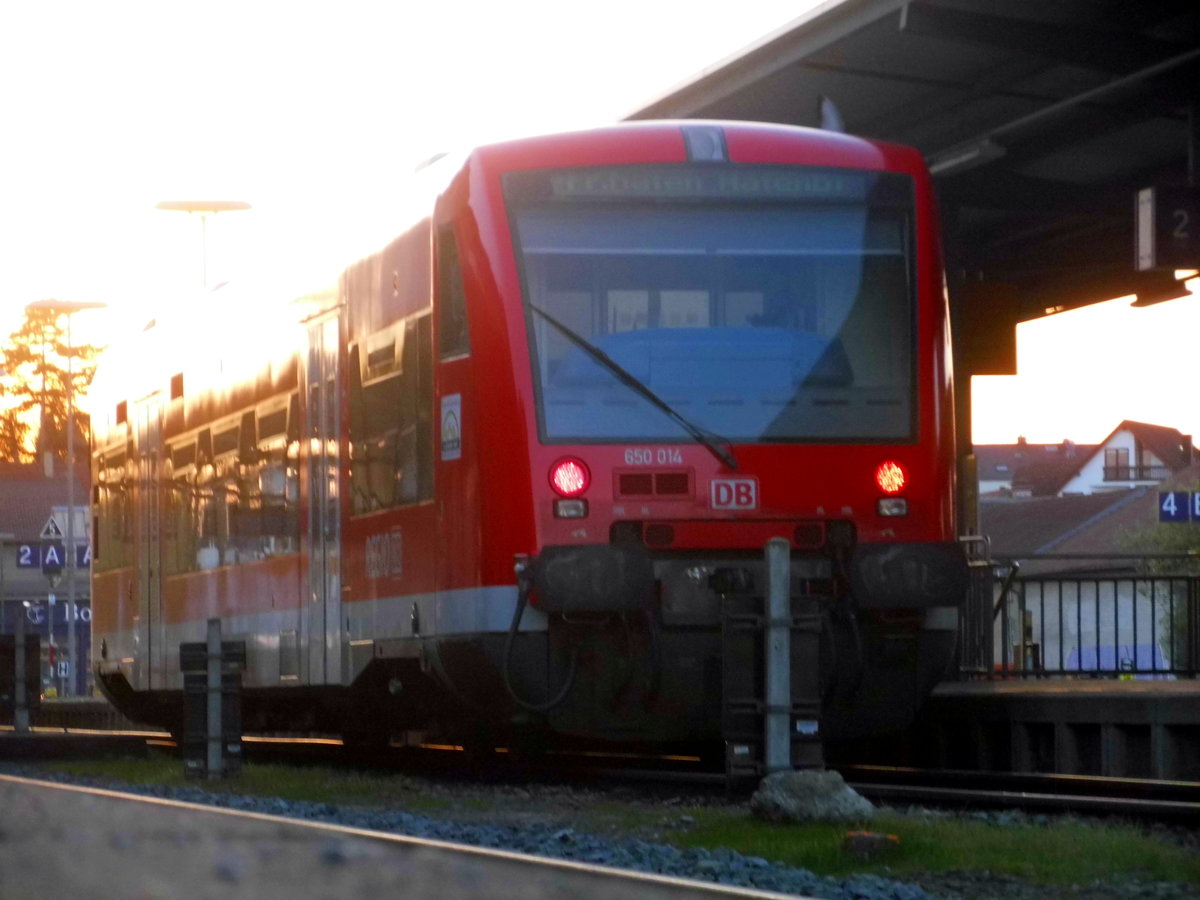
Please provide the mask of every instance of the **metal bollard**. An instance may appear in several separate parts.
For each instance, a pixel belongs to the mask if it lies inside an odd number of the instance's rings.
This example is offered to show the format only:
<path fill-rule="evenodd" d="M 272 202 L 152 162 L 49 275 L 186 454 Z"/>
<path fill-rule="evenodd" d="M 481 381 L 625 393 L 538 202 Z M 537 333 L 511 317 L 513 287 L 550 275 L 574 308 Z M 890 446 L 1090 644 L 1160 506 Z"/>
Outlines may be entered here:
<path fill-rule="evenodd" d="M 241 705 L 240 698 L 241 672 L 245 665 L 245 642 L 222 642 L 220 619 L 210 619 L 207 625 L 206 641 L 180 644 L 180 663 L 184 682 L 182 746 L 185 774 L 195 777 L 219 778 L 236 774 L 241 767 Z"/>
<path fill-rule="evenodd" d="M 14 730 L 18 733 L 27 733 L 30 728 L 26 652 L 25 615 L 19 614 L 16 620 L 14 639 L 15 675 L 14 688 Z"/>
<path fill-rule="evenodd" d="M 764 630 L 764 643 L 766 678 L 764 730 L 765 752 L 765 770 L 767 774 L 792 769 L 791 746 L 791 679 L 791 632 L 792 624 L 790 586 L 790 543 L 783 538 L 772 538 L 766 544 L 765 555 L 768 578 L 766 626 Z"/>
<path fill-rule="evenodd" d="M 221 624 L 219 619 L 214 618 L 207 621 L 206 662 L 206 772 L 210 779 L 219 777 L 222 772 L 222 694 L 221 690 L 222 670 Z"/>

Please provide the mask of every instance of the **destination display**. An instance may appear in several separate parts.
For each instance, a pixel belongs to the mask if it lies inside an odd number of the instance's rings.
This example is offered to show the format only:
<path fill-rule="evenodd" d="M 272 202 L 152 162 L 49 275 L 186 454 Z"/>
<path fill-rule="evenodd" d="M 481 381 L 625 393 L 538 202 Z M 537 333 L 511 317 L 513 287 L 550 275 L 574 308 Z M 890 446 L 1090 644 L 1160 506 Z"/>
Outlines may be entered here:
<path fill-rule="evenodd" d="M 550 182 L 555 196 L 565 198 L 695 198 L 718 199 L 865 199 L 870 181 L 867 173 L 830 170 L 781 167 L 755 167 L 701 171 L 694 169 L 657 169 L 650 167 L 621 167 L 617 168 L 569 170 L 551 175 Z"/>

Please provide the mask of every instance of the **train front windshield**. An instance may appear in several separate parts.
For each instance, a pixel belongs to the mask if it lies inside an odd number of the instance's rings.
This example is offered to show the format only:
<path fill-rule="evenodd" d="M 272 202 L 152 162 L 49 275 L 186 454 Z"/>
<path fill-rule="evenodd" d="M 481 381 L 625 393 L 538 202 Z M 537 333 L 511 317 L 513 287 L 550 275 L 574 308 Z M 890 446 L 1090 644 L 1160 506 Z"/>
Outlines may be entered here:
<path fill-rule="evenodd" d="M 592 351 L 599 350 L 690 422 L 725 439 L 741 443 L 912 439 L 915 429 L 912 179 L 893 173 L 802 167 L 698 166 L 636 166 L 509 173 L 504 185 L 521 265 L 543 440 L 564 442 L 691 441 L 686 430 Z"/>

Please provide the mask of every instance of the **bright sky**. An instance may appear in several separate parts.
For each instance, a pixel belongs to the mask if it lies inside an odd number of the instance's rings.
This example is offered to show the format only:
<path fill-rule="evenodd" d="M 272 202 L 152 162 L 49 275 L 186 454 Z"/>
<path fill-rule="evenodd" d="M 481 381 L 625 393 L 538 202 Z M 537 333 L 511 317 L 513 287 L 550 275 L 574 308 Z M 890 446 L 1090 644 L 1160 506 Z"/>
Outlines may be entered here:
<path fill-rule="evenodd" d="M 154 209 L 158 200 L 248 200 L 253 210 L 220 214 L 207 222 L 207 281 L 260 280 L 297 293 L 323 283 L 385 233 L 390 199 L 415 164 L 438 152 L 496 139 L 611 122 L 807 12 L 818 0 L 756 0 L 736 5 L 618 0 L 579 5 L 556 0 L 424 3 L 347 0 L 335 4 L 276 0 L 38 0 L 0 5 L 0 121 L 5 137 L 0 179 L 0 337 L 15 328 L 25 303 L 44 298 L 107 302 L 111 309 L 77 315 L 76 337 L 108 337 L 140 326 L 167 306 L 193 302 L 201 279 L 201 231 L 197 217 Z M 1199 299 L 1131 311 L 1103 338 L 1083 340 L 1067 321 L 1100 319 L 1103 310 L 1064 314 L 1020 329 L 1020 376 L 976 379 L 976 441 L 1100 439 L 1123 418 L 1140 418 L 1200 433 L 1200 405 L 1190 396 L 1188 335 L 1200 334 Z M 1059 362 L 1072 374 L 1050 391 L 1044 383 Z"/>
<path fill-rule="evenodd" d="M 1034 443 L 1055 443 L 1067 438 L 1079 443 L 1099 443 L 1124 419 L 1174 427 L 1200 441 L 1200 378 L 1197 373 L 1196 347 L 1200 332 L 1200 278 L 1187 282 L 1194 293 L 1189 297 L 1142 308 L 1131 308 L 1132 297 L 1119 298 L 1017 325 L 1017 376 L 977 376 L 972 379 L 973 439 L 975 443 L 1013 443 L 1022 434 Z"/>
<path fill-rule="evenodd" d="M 28 301 L 49 297 L 108 302 L 107 320 L 149 318 L 145 310 L 182 301 L 201 281 L 201 232 L 198 217 L 153 208 L 161 200 L 245 200 L 254 210 L 220 214 L 207 222 L 208 282 L 256 276 L 312 289 L 364 251 L 362 234 L 375 237 L 392 191 L 419 162 L 437 153 L 498 139 L 611 122 L 818 5 L 814 0 L 761 0 L 737 6 L 619 0 L 582 4 L 553 0 L 423 3 L 347 0 L 338 3 L 152 0 L 38 0 L 2 4 L 0 16 L 0 119 L 5 137 L 0 180 L 0 334 L 9 333 Z"/>

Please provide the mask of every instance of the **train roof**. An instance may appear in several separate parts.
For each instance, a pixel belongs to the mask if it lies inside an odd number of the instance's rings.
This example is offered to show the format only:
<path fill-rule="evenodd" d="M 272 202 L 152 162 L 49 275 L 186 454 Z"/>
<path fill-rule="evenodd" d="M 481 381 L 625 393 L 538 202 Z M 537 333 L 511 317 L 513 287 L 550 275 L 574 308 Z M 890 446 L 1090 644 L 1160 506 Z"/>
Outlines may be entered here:
<path fill-rule="evenodd" d="M 468 152 L 438 155 L 392 187 L 379 221 L 362 230 L 360 252 L 349 254 L 340 273 L 343 278 L 362 263 L 381 258 L 400 237 L 429 218 L 439 195 L 476 166 L 502 171 L 548 167 L 683 162 L 689 158 L 687 135 L 697 130 L 719 131 L 732 162 L 776 163 L 792 157 L 810 164 L 860 168 L 923 171 L 921 156 L 912 149 L 833 131 L 782 124 L 712 120 L 650 120 L 611 124 L 589 129 L 558 132 L 486 144 Z M 282 370 L 294 365 L 300 342 L 295 333 L 304 319 L 337 302 L 336 284 L 296 297 L 272 283 L 224 283 L 176 302 L 143 331 L 116 342 L 103 353 L 88 400 L 99 444 L 118 423 L 117 404 L 132 403 L 170 389 L 171 379 L 182 374 L 184 383 L 203 384 L 208 391 L 228 392 L 244 381 L 278 381 Z"/>
<path fill-rule="evenodd" d="M 133 421 L 132 405 L 159 394 L 166 401 L 182 386 L 185 405 L 200 400 L 200 392 L 188 389 L 203 385 L 205 396 L 228 395 L 249 385 L 278 384 L 294 377 L 302 320 L 336 303 L 336 288 L 330 287 L 295 298 L 264 284 L 226 282 L 175 301 L 139 332 L 118 339 L 103 351 L 85 403 L 92 417 L 96 447 L 103 447 L 118 427 L 122 436 L 124 421 Z"/>
<path fill-rule="evenodd" d="M 924 172 L 924 163 L 919 153 L 911 148 L 830 130 L 776 123 L 723 120 L 664 120 L 621 122 L 583 130 L 556 132 L 482 145 L 471 153 L 467 160 L 480 159 L 513 169 L 538 167 L 538 160 L 548 157 L 571 159 L 558 165 L 587 165 L 586 158 L 604 156 L 606 164 L 620 164 L 622 155 L 630 163 L 642 163 L 658 155 L 662 162 L 682 162 L 688 159 L 686 132 L 702 129 L 718 129 L 724 138 L 731 162 L 775 162 L 792 151 L 814 157 L 829 165 L 875 169 L 890 168 Z"/>

